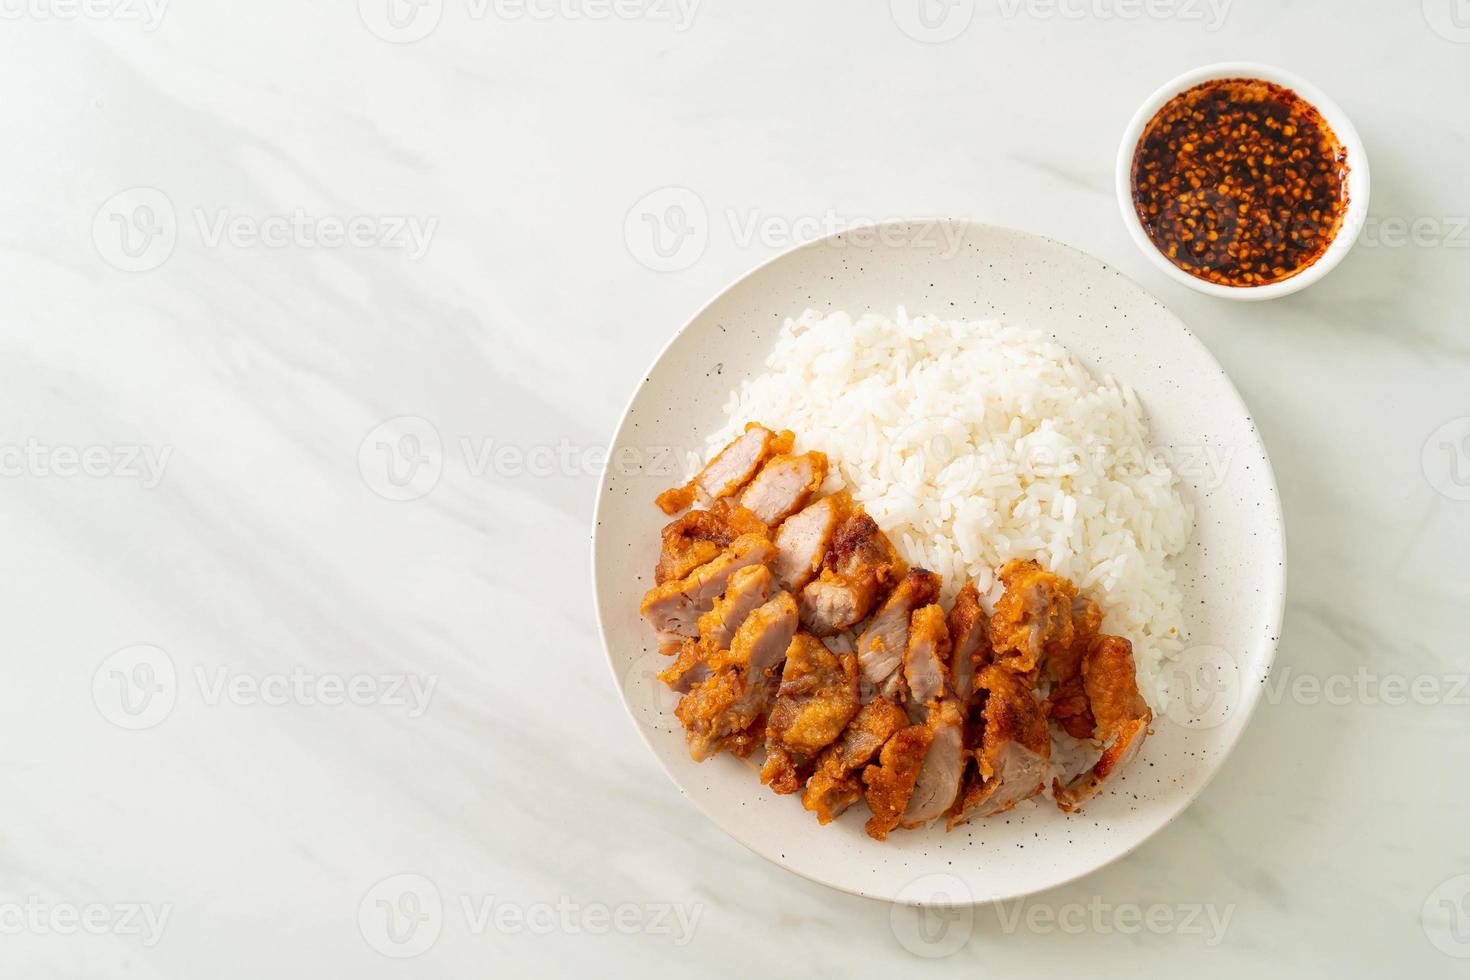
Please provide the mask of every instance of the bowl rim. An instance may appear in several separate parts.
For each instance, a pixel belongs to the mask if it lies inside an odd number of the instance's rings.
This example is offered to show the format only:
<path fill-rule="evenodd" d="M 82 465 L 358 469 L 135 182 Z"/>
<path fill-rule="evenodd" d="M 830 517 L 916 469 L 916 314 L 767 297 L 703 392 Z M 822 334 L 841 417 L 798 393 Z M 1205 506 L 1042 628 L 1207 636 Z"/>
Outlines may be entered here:
<path fill-rule="evenodd" d="M 1207 295 L 1240 301 L 1259 301 L 1281 297 L 1309 287 L 1334 269 L 1353 246 L 1367 219 L 1370 195 L 1370 164 L 1362 140 L 1346 113 L 1323 90 L 1306 79 L 1287 70 L 1256 62 L 1215 62 L 1178 75 L 1154 91 L 1137 110 L 1124 131 L 1118 151 L 1115 181 L 1117 198 L 1129 236 L 1151 262 L 1175 281 Z M 1202 83 L 1225 78 L 1255 78 L 1291 89 L 1318 110 L 1347 152 L 1349 167 L 1348 182 L 1349 204 L 1341 228 L 1325 252 L 1307 268 L 1286 280 L 1259 286 L 1231 287 L 1199 279 L 1170 262 L 1148 237 L 1133 207 L 1131 183 L 1133 158 L 1145 127 L 1166 103 L 1184 91 Z"/>
<path fill-rule="evenodd" d="M 972 906 L 1021 898 L 1063 885 L 1095 873 L 1137 851 L 1187 811 L 1210 786 L 1239 745 L 1264 698 L 1264 681 L 1275 667 L 1285 618 L 1289 581 L 1288 536 L 1280 487 L 1264 438 L 1233 379 L 1212 352 L 1184 321 L 1135 279 L 1077 246 L 1028 230 L 956 216 L 937 218 L 893 218 L 862 230 L 937 221 L 1032 237 L 1099 263 L 1154 301 L 1224 378 L 1227 396 L 1238 410 L 1251 419 L 1251 431 L 1263 465 L 1269 503 L 1267 516 L 1280 541 L 1275 587 L 1266 598 L 1269 629 L 1260 646 L 1263 683 L 1241 685 L 1243 719 L 1205 780 L 1173 804 L 1169 813 L 1138 840 L 1113 853 L 1084 873 L 988 897 L 977 896 L 965 904 Z M 736 275 L 695 310 L 661 346 L 630 391 L 609 442 L 609 450 L 601 468 L 592 507 L 588 553 L 594 623 L 607 668 L 622 707 L 639 738 L 675 789 L 712 825 L 756 855 L 787 872 L 832 889 L 893 906 L 927 907 L 930 903 L 918 896 L 892 896 L 850 885 L 776 861 L 744 832 L 727 826 L 704 803 L 687 792 L 681 780 L 661 757 L 629 701 L 602 616 L 599 542 L 604 494 L 616 446 L 621 443 L 637 399 L 652 374 L 684 334 L 727 294 L 770 267 L 789 260 L 795 253 L 827 247 L 853 230 L 848 229 L 791 246 Z"/>

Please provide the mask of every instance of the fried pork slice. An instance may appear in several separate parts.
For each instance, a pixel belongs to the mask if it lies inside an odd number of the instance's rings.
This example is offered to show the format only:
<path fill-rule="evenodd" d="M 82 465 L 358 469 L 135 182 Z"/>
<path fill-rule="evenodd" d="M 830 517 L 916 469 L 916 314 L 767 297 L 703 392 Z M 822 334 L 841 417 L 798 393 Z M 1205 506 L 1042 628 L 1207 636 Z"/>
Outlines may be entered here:
<path fill-rule="evenodd" d="M 739 570 L 730 576 L 725 592 L 713 605 L 709 611 L 700 616 L 697 622 L 700 637 L 710 643 L 713 649 L 721 650 L 729 648 L 738 629 L 753 610 L 767 601 L 772 593 L 773 575 L 766 565 L 751 565 Z"/>
<path fill-rule="evenodd" d="M 710 657 L 711 676 L 696 685 L 681 699 L 675 713 L 685 728 L 691 757 L 699 762 L 736 743 L 752 748 L 750 730 L 765 713 L 773 684 L 772 669 L 780 663 L 798 627 L 795 601 L 784 591 L 750 613 L 735 634 L 728 651 L 718 651 Z"/>
<path fill-rule="evenodd" d="M 1050 718 L 1073 738 L 1088 739 L 1094 736 L 1095 722 L 1083 683 L 1082 660 L 1096 638 L 1101 624 L 1101 610 L 1094 601 L 1078 596 L 1073 605 L 1074 639 L 1065 651 L 1060 650 L 1048 657 L 1044 665 L 1045 672 L 1053 682 L 1044 706 Z"/>
<path fill-rule="evenodd" d="M 711 674 L 709 663 L 712 658 L 718 655 L 718 647 L 712 647 L 702 638 L 684 638 L 678 646 L 676 661 L 657 675 L 659 680 L 678 693 L 688 693 L 693 686 L 706 680 Z"/>
<path fill-rule="evenodd" d="M 766 727 L 767 758 L 760 775 L 762 781 L 779 794 L 793 794 L 801 787 L 815 757 L 841 735 L 858 710 L 858 669 L 855 654 L 834 654 L 816 637 L 799 631 L 787 649 L 783 675 Z"/>
<path fill-rule="evenodd" d="M 825 454 L 813 451 L 801 454 L 783 454 L 772 456 L 744 489 L 739 503 L 769 525 L 775 526 L 802 508 L 821 486 L 827 475 L 828 460 Z"/>
<path fill-rule="evenodd" d="M 659 633 L 660 648 L 665 651 L 678 649 L 682 638 L 698 636 L 698 618 L 712 608 L 715 601 L 725 592 L 731 577 L 743 568 L 766 563 L 774 558 L 775 548 L 763 535 L 751 534 L 736 539 L 729 548 L 712 561 L 700 566 L 684 578 L 657 585 L 646 593 L 640 605 L 640 611 Z"/>
<path fill-rule="evenodd" d="M 795 437 L 789 432 L 775 433 L 757 423 L 750 423 L 743 434 L 729 444 L 706 465 L 701 472 L 683 486 L 665 491 L 656 498 L 656 503 L 665 514 L 673 515 L 693 505 L 696 500 L 710 501 L 733 495 L 748 483 L 768 458 L 774 454 L 790 452 Z"/>
<path fill-rule="evenodd" d="M 808 781 L 802 795 L 803 808 L 816 814 L 820 824 L 825 825 L 840 815 L 863 794 L 861 769 L 877 756 L 881 748 L 895 733 L 909 724 L 906 713 L 895 703 L 882 698 L 862 706 L 838 741 L 826 748 L 818 758 L 814 772 Z"/>
<path fill-rule="evenodd" d="M 663 528 L 661 553 L 655 572 L 655 582 L 659 584 L 684 577 L 700 565 L 711 561 L 738 538 L 746 534 L 769 536 L 769 528 L 752 513 L 730 500 L 716 500 L 709 509 L 689 511 Z"/>
<path fill-rule="evenodd" d="M 951 641 L 951 689 L 962 707 L 968 704 L 973 691 L 973 683 L 976 670 L 988 663 L 991 656 L 990 634 L 986 615 L 979 601 L 978 591 L 973 583 L 966 583 L 957 594 L 947 622 Z"/>
<path fill-rule="evenodd" d="M 943 611 L 937 602 L 918 608 L 912 615 L 903 661 L 904 674 L 912 704 L 934 707 L 945 692 L 949 682 L 948 663 L 950 658 L 951 642 Z"/>
<path fill-rule="evenodd" d="M 877 695 L 898 700 L 904 686 L 904 676 L 901 667 L 909 638 L 910 620 L 915 609 L 937 601 L 940 589 L 940 578 L 926 569 L 913 569 L 908 572 L 874 615 L 858 639 L 858 655 L 864 681 Z"/>
<path fill-rule="evenodd" d="M 973 584 L 961 589 L 947 624 L 938 605 L 927 606 L 916 611 L 911 621 L 909 644 L 905 654 L 905 675 L 910 689 L 909 716 L 925 722 L 934 734 L 912 795 L 903 814 L 902 827 L 922 826 L 945 812 L 953 805 L 961 786 L 966 756 L 964 751 L 964 722 L 972 686 L 976 659 L 982 650 L 982 641 L 988 641 L 983 611 Z M 989 656 L 989 642 L 983 642 L 983 654 Z"/>
<path fill-rule="evenodd" d="M 1050 751 L 1050 734 L 1045 714 L 1032 689 L 1030 679 L 1003 666 L 992 664 L 981 669 L 976 675 L 976 695 L 980 726 L 978 750 L 971 752 L 975 763 L 967 769 L 962 795 L 950 810 L 949 828 L 974 816 L 988 816 L 1004 812 L 1043 790 Z"/>
<path fill-rule="evenodd" d="M 819 577 L 803 587 L 800 598 L 803 627 L 820 636 L 830 636 L 853 627 L 866 618 L 878 601 L 904 573 L 905 566 L 885 534 L 867 514 L 859 510 L 842 523 L 835 531 Z"/>
<path fill-rule="evenodd" d="M 878 765 L 870 765 L 862 772 L 866 799 L 872 814 L 865 826 L 867 833 L 876 840 L 883 841 L 889 832 L 898 827 L 914 790 L 919 773 L 933 739 L 933 733 L 927 725 L 913 725 L 900 730 L 889 739 L 880 752 Z"/>
<path fill-rule="evenodd" d="M 848 492 L 842 491 L 812 503 L 782 523 L 773 541 L 779 553 L 773 565 L 779 584 L 796 594 L 819 573 L 838 526 L 848 518 L 851 508 L 851 498 Z"/>
<path fill-rule="evenodd" d="M 1137 754 L 1147 735 L 1153 714 L 1139 692 L 1130 642 L 1123 637 L 1099 635 L 1091 643 L 1082 662 L 1081 671 L 1086 695 L 1096 723 L 1096 735 L 1106 743 L 1101 756 L 1093 768 L 1063 787 L 1059 779 L 1053 781 L 1053 790 L 1057 805 L 1064 811 L 1074 811 L 1100 791 L 1105 784 Z"/>
<path fill-rule="evenodd" d="M 992 643 L 996 660 L 1021 673 L 1032 673 L 1047 655 L 1068 649 L 1073 639 L 1072 603 L 1078 593 L 1069 580 L 1045 571 L 1036 561 L 1016 559 L 1002 567 L 999 576 L 1005 587 L 1004 593 L 997 603 L 991 622 Z"/>
<path fill-rule="evenodd" d="M 710 662 L 729 647 L 737 630 L 754 609 L 767 601 L 771 594 L 772 577 L 768 567 L 761 565 L 753 565 L 739 570 L 731 576 L 724 595 L 714 603 L 712 609 L 698 618 L 699 639 L 685 638 L 680 644 L 676 661 L 657 676 L 668 686 L 679 693 L 687 693 L 693 685 L 706 679 L 710 673 Z"/>
<path fill-rule="evenodd" d="M 958 794 L 964 769 L 963 734 L 964 718 L 958 703 L 946 698 L 929 711 L 926 723 L 932 734 L 931 743 L 918 774 L 913 792 L 902 815 L 901 825 L 906 828 L 921 826 L 941 815 L 952 806 Z"/>

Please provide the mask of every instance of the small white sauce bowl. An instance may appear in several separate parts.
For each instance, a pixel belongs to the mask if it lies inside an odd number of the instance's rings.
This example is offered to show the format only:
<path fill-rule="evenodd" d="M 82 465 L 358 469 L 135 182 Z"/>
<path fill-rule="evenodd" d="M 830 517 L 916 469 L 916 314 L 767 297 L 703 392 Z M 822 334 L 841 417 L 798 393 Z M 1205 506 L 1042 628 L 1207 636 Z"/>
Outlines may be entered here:
<path fill-rule="evenodd" d="M 1330 272 L 1352 248 L 1368 216 L 1370 181 L 1369 163 L 1360 136 L 1343 110 L 1315 85 L 1288 71 L 1261 64 L 1239 62 L 1208 65 L 1183 74 L 1161 87 L 1140 107 L 1125 130 L 1118 154 L 1116 189 L 1126 228 L 1137 245 L 1152 262 L 1174 280 L 1204 294 L 1233 300 L 1256 301 L 1278 298 L 1306 288 Z M 1317 109 L 1346 151 L 1349 171 L 1347 180 L 1348 208 L 1336 237 L 1321 256 L 1307 268 L 1287 279 L 1264 285 L 1237 287 L 1225 286 L 1196 277 L 1173 264 L 1150 240 L 1135 210 L 1132 192 L 1132 165 L 1139 142 L 1148 123 L 1175 96 L 1202 83 L 1225 78 L 1261 79 L 1292 90 Z"/>

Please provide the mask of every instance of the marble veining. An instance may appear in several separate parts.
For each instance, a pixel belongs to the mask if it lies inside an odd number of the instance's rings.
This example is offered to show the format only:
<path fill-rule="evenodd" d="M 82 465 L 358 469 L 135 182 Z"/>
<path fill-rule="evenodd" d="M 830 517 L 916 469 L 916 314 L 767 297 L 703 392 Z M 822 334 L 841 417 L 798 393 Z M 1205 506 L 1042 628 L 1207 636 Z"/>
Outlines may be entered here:
<path fill-rule="evenodd" d="M 6 542 L 4 732 L 0 974 L 21 977 L 721 976 L 787 972 L 1127 976 L 1461 976 L 1470 955 L 1470 840 L 1465 837 L 1470 503 L 1470 183 L 1466 179 L 1470 37 L 1451 0 L 1385 5 L 1166 0 L 1135 14 L 1124 0 L 750 4 L 710 0 L 366 0 L 334 4 L 27 0 L 5 6 L 0 45 L 9 151 L 0 167 L 6 289 L 0 319 L 0 525 Z M 732 278 L 797 242 L 866 220 L 954 214 L 1072 243 L 1141 282 L 1196 332 L 1234 379 L 1271 454 L 1285 509 L 1290 568 L 1287 618 L 1262 705 L 1217 779 L 1180 818 L 1128 857 L 1075 883 L 1013 903 L 924 914 L 838 893 L 776 869 L 715 829 L 669 784 L 628 719 L 597 641 L 587 564 L 591 517 L 606 445 L 627 397 L 674 330 Z M 1117 138 L 1142 98 L 1181 70 L 1240 57 L 1278 64 L 1315 81 L 1351 115 L 1373 159 L 1373 220 L 1343 265 L 1308 291 L 1267 305 L 1224 304 L 1170 283 L 1133 248 L 1109 191 Z"/>

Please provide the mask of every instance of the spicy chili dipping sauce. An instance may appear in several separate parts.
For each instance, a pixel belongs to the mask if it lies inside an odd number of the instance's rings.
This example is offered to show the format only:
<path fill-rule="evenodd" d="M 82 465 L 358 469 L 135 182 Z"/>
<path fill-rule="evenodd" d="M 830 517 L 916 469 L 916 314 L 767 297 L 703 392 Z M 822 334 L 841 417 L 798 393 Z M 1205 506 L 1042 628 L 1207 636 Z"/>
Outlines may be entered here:
<path fill-rule="evenodd" d="M 1164 105 L 1145 128 L 1134 155 L 1131 176 L 1132 200 L 1150 241 L 1175 265 L 1196 277 L 1225 286 L 1252 287 L 1281 281 L 1300 273 L 1322 256 L 1340 229 L 1348 206 L 1346 150 L 1316 108 L 1288 88 L 1258 79 L 1234 78 L 1208 81 L 1183 92 Z"/>

